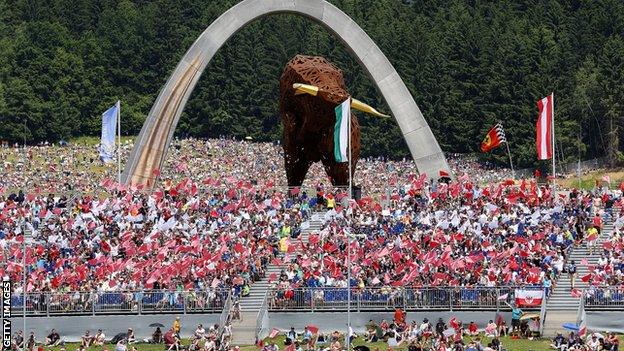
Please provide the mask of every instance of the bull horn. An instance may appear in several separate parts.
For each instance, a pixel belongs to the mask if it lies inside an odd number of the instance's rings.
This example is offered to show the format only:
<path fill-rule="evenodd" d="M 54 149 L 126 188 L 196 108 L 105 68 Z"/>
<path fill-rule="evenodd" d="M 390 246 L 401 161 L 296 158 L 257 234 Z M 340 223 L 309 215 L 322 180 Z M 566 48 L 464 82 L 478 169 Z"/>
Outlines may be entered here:
<path fill-rule="evenodd" d="M 351 108 L 367 113 L 380 117 L 391 117 L 381 113 L 371 106 L 360 101 L 352 97 L 351 102 Z M 309 94 L 313 96 L 317 96 L 320 90 L 319 87 L 311 85 L 300 83 L 293 83 L 293 89 L 295 89 L 295 95 Z"/>
<path fill-rule="evenodd" d="M 351 107 L 354 109 L 367 113 L 380 117 L 389 117 L 391 116 L 387 115 L 381 113 L 371 106 L 360 101 L 352 97 L 351 102 Z"/>
<path fill-rule="evenodd" d="M 316 86 L 299 83 L 294 83 L 293 85 L 293 89 L 295 89 L 295 95 L 308 94 L 315 96 L 318 94 L 319 90 L 320 89 Z"/>

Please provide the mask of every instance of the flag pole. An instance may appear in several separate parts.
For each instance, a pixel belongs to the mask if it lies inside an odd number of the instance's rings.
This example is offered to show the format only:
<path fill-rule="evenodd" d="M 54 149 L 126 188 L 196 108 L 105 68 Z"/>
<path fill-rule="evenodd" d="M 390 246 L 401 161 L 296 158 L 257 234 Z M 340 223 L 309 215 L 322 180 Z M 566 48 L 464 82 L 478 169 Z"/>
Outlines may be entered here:
<path fill-rule="evenodd" d="M 347 320 L 347 332 L 345 338 L 346 351 L 349 351 L 351 342 L 350 338 L 351 322 L 351 288 L 350 284 L 351 278 L 351 257 L 350 253 L 351 233 L 351 216 L 349 216 L 348 223 L 349 230 L 347 234 L 347 293 L 348 297 Z M 348 143 L 349 155 L 348 159 L 349 165 L 348 164 L 349 180 L 349 200 L 348 205 L 350 207 L 353 194 L 352 183 L 352 162 L 351 139 L 351 126 L 352 122 L 350 110 L 349 108 L 348 137 Z M 349 97 L 348 107 L 350 107 L 351 97 Z M 349 208 L 348 206 L 347 213 Z"/>
<path fill-rule="evenodd" d="M 554 111 L 554 92 L 551 92 L 552 116 L 551 115 L 552 121 L 552 125 L 551 129 L 552 135 L 552 166 L 553 186 L 553 196 L 557 195 L 556 194 L 556 178 L 555 157 L 555 132 Z"/>
<path fill-rule="evenodd" d="M 509 157 L 510 165 L 512 173 L 512 179 L 516 180 L 515 179 L 515 172 L 512 160 L 512 158 L 510 153 L 510 149 L 507 141 L 504 143 L 506 144 L 507 152 Z"/>
<path fill-rule="evenodd" d="M 120 113 L 120 100 L 118 100 L 117 103 L 117 119 L 118 141 L 117 160 L 118 165 L 117 169 L 118 177 L 118 183 L 121 183 L 121 134 Z"/>
<path fill-rule="evenodd" d="M 515 171 L 513 165 L 512 159 L 508 142 L 506 137 L 506 135 L 504 139 L 505 141 L 506 147 L 510 163 L 510 165 L 512 173 L 512 179 L 516 180 L 515 179 Z M 502 130 L 502 124 L 500 121 L 498 123 L 501 127 Z"/>

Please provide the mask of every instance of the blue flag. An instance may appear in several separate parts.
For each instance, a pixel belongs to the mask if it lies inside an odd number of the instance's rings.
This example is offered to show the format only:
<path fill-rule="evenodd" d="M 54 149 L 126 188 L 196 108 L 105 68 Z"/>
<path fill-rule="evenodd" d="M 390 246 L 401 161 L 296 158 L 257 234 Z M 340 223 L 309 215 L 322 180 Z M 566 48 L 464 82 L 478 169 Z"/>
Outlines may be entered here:
<path fill-rule="evenodd" d="M 99 149 L 100 158 L 103 162 L 107 163 L 112 161 L 115 155 L 115 141 L 117 126 L 117 119 L 119 118 L 120 110 L 120 102 L 118 101 L 115 105 L 102 114 L 102 124 L 101 141 Z"/>

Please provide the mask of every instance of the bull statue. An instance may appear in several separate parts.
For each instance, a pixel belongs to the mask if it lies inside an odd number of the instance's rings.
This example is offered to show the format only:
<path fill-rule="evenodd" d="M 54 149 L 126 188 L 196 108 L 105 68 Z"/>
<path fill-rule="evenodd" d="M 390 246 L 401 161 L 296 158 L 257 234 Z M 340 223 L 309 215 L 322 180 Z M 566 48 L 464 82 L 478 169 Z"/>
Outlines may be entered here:
<path fill-rule="evenodd" d="M 351 162 L 351 175 L 354 175 L 361 148 L 359 122 L 352 112 L 350 118 L 351 128 L 351 159 L 347 162 L 336 162 L 334 151 L 335 108 L 351 96 L 345 85 L 342 71 L 323 57 L 313 56 L 297 55 L 287 63 L 280 79 L 280 114 L 283 126 L 283 145 L 287 180 L 289 186 L 301 186 L 310 167 L 315 162 L 321 161 L 333 186 L 344 186 L 349 184 L 349 162 Z M 351 108 L 379 116 L 385 116 L 369 106 L 351 97 Z"/>

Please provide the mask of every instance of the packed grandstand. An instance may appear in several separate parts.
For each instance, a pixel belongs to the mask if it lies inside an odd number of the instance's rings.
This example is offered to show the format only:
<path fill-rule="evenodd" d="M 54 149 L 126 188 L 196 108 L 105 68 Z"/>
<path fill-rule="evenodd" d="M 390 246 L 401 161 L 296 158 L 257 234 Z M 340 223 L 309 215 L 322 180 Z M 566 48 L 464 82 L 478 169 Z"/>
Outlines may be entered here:
<path fill-rule="evenodd" d="M 153 193 L 116 183 L 116 169 L 101 167 L 92 146 L 39 146 L 1 149 L 0 180 L 0 243 L 3 263 L 0 273 L 14 282 L 14 303 L 20 306 L 23 289 L 30 293 L 29 309 L 43 308 L 45 293 L 60 293 L 48 303 L 59 306 L 81 304 L 87 309 L 100 293 L 135 292 L 113 298 L 129 302 L 146 299 L 152 304 L 172 305 L 185 293 L 199 306 L 219 306 L 230 291 L 236 296 L 244 295 L 254 282 L 265 276 L 269 263 L 283 267 L 280 273 L 268 277 L 282 299 L 293 298 L 292 289 L 300 288 L 336 287 L 357 289 L 378 288 L 389 297 L 397 287 L 420 289 L 427 287 L 544 287 L 549 290 L 571 262 L 567 258 L 571 246 L 592 245 L 603 255 L 597 265 L 588 265 L 590 273 L 578 278 L 592 285 L 587 293 L 596 296 L 604 287 L 621 287 L 624 281 L 622 274 L 622 201 L 619 190 L 574 191 L 553 193 L 548 185 L 535 179 L 509 180 L 509 171 L 484 165 L 471 159 L 451 158 L 456 180 L 440 183 L 425 175 L 418 175 L 413 162 L 365 158 L 359 162 L 354 183 L 362 185 L 363 196 L 350 202 L 345 189 L 331 187 L 320 167 L 312 168 L 302 188 L 286 188 L 279 145 L 222 139 L 204 141 L 189 139 L 175 142 L 165 167 L 157 171 L 162 181 Z M 302 240 L 301 229 L 313 213 L 321 217 L 322 227 Z M 597 234 L 604 219 L 615 222 L 615 229 L 609 238 L 597 243 Z M 27 284 L 22 285 L 24 233 L 29 241 L 26 251 Z M 350 241 L 351 281 L 347 283 L 346 244 Z"/>

